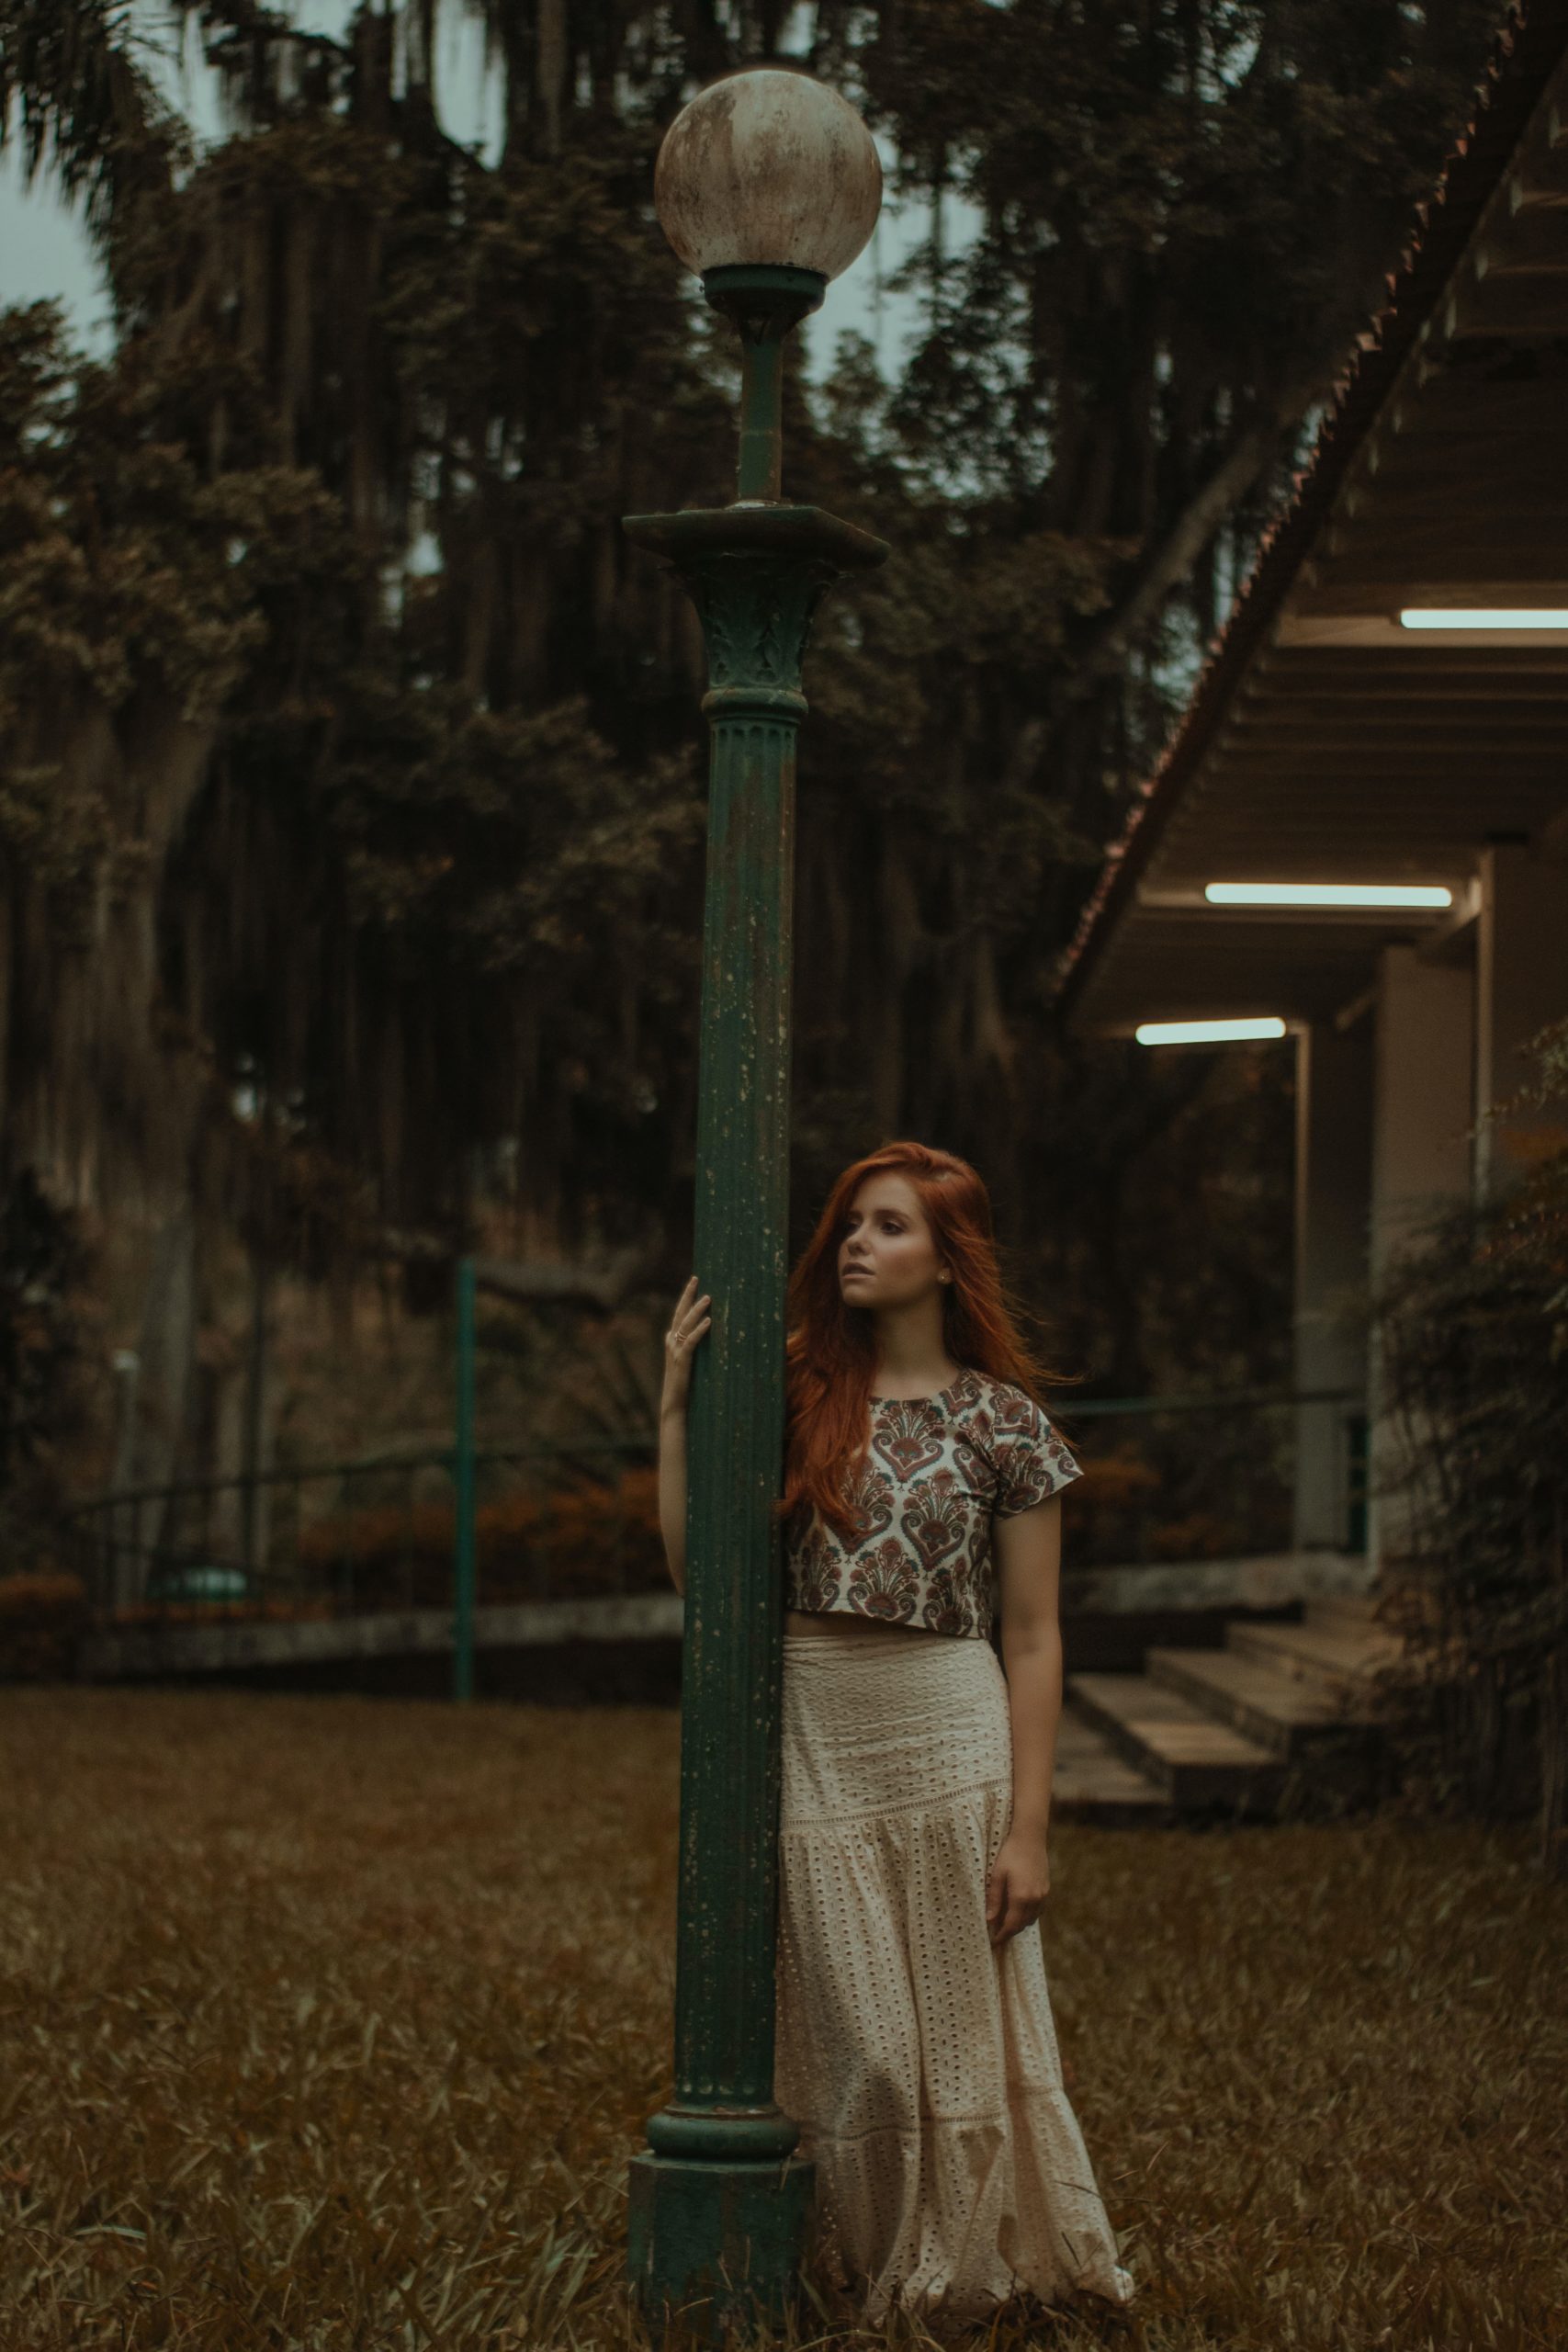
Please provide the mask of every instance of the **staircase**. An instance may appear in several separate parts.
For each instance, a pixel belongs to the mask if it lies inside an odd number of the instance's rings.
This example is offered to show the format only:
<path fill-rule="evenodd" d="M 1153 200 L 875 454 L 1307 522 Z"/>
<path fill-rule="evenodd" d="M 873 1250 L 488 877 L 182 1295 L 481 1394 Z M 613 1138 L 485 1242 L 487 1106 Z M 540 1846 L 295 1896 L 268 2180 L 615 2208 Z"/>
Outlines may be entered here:
<path fill-rule="evenodd" d="M 1375 1784 L 1381 1743 L 1370 1715 L 1371 1679 L 1378 1667 L 1400 1655 L 1399 1638 L 1376 1623 L 1371 1597 L 1309 1599 L 1303 1623 L 1231 1622 L 1223 1649 L 1149 1648 L 1142 1673 L 1069 1673 L 1058 1740 L 1052 1809 L 1054 1817 L 1111 1826 L 1166 1826 L 1193 1815 L 1266 1820 L 1288 1813 L 1334 1811 L 1366 1796 Z"/>

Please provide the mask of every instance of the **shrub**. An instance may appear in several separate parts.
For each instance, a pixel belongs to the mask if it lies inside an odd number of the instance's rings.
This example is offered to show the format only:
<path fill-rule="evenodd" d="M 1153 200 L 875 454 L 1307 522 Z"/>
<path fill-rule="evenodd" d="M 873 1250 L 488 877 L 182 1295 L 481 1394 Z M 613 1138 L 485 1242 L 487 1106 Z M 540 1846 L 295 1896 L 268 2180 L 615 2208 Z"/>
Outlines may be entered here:
<path fill-rule="evenodd" d="M 1068 1562 L 1077 1567 L 1139 1558 L 1146 1549 L 1150 1515 L 1162 1484 L 1158 1472 L 1136 1448 L 1125 1444 L 1110 1453 L 1083 1454 L 1082 1475 L 1064 1490 L 1064 1536 Z"/>
<path fill-rule="evenodd" d="M 1077 1510 L 1139 1509 L 1159 1492 L 1161 1482 L 1159 1472 L 1137 1450 L 1125 1446 L 1113 1453 L 1085 1458 L 1082 1476 L 1066 1491 Z"/>
<path fill-rule="evenodd" d="M 1390 1590 L 1385 1611 L 1404 1636 L 1408 1666 L 1389 1687 L 1390 1721 L 1410 1771 L 1439 1803 L 1452 1798 L 1487 1814 L 1534 1799 L 1540 1805 L 1541 1866 L 1568 1876 L 1568 1148 L 1550 1151 L 1499 1200 L 1434 1218 L 1391 1272 L 1375 1307 L 1393 1448 L 1379 1489 L 1400 1501 L 1404 1590 Z M 1545 1077 L 1538 1101 L 1568 1088 L 1568 1023 L 1540 1040 Z"/>
<path fill-rule="evenodd" d="M 625 1470 L 615 1482 L 518 1492 L 481 1506 L 476 1515 L 477 1580 L 480 1603 L 657 1589 L 667 1582 L 657 1507 L 657 1472 L 649 1465 Z M 306 1579 L 339 1589 L 357 1606 L 444 1606 L 452 1594 L 456 1524 L 454 1502 L 370 1508 L 318 1521 L 300 1534 L 299 1559 Z"/>
<path fill-rule="evenodd" d="M 0 1681 L 51 1681 L 74 1677 L 78 1645 L 86 1627 L 88 1612 L 85 1586 L 76 1576 L 45 1570 L 0 1577 Z"/>
<path fill-rule="evenodd" d="M 61 1453 L 68 1441 L 84 1430 L 86 1417 L 81 1287 L 89 1262 L 75 1215 L 54 1205 L 33 1168 L 24 1167 L 0 1180 L 0 1555 L 17 1570 L 36 1568 L 47 1577 L 56 1566 L 53 1550 L 63 1496 Z"/>
<path fill-rule="evenodd" d="M 1156 1559 L 1168 1563 L 1210 1560 L 1234 1555 L 1241 1549 L 1245 1538 L 1233 1520 L 1199 1510 L 1174 1520 L 1157 1522 L 1152 1530 L 1151 1547 Z"/>
<path fill-rule="evenodd" d="M 1275 1430 L 1237 1417 L 1228 1427 L 1186 1415 L 1153 1414 L 1135 1442 L 1125 1440 L 1105 1453 L 1084 1451 L 1082 1476 L 1065 1490 L 1066 1533 L 1070 1564 L 1078 1566 L 1151 1561 L 1198 1561 L 1274 1548 L 1287 1538 L 1291 1495 L 1276 1464 Z"/>

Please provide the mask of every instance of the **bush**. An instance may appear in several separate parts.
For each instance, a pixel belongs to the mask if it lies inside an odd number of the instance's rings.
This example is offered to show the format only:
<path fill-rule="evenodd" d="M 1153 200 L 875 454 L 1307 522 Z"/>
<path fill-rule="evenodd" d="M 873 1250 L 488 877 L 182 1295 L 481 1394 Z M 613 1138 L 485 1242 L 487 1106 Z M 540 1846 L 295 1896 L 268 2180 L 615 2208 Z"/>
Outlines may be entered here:
<path fill-rule="evenodd" d="M 78 1645 L 87 1625 L 88 1611 L 85 1588 L 79 1577 L 41 1570 L 0 1577 L 0 1681 L 51 1681 L 74 1678 Z"/>
<path fill-rule="evenodd" d="M 1159 1473 L 1135 1447 L 1124 1443 L 1112 1452 L 1082 1454 L 1082 1476 L 1065 1489 L 1063 1498 L 1065 1559 L 1077 1568 L 1139 1558 L 1146 1549 L 1151 1511 L 1161 1487 Z"/>
<path fill-rule="evenodd" d="M 1124 1442 L 1109 1453 L 1084 1455 L 1083 1476 L 1066 1489 L 1064 1499 L 1068 1558 L 1073 1566 L 1117 1565 L 1147 1559 L 1168 1563 L 1206 1560 L 1235 1555 L 1248 1548 L 1247 1523 L 1234 1512 L 1216 1512 L 1201 1500 L 1203 1487 L 1222 1484 L 1231 1490 L 1236 1482 L 1225 1479 L 1223 1456 L 1210 1465 L 1213 1448 L 1195 1452 L 1186 1429 L 1176 1433 L 1156 1428 L 1150 1441 L 1176 1464 L 1161 1464 L 1134 1444 Z M 1195 1496 L 1182 1509 L 1183 1495 Z"/>
<path fill-rule="evenodd" d="M 1066 1491 L 1076 1510 L 1091 1509 L 1095 1510 L 1135 1510 L 1145 1506 L 1159 1490 L 1162 1483 L 1158 1470 L 1134 1448 L 1123 1446 L 1115 1452 L 1085 1458 L 1082 1476 Z"/>
<path fill-rule="evenodd" d="M 55 1206 L 30 1166 L 0 1179 L 0 1555 L 17 1570 L 36 1568 L 47 1576 L 54 1569 L 53 1549 L 63 1497 L 62 1454 L 68 1441 L 83 1432 L 86 1419 L 81 1291 L 88 1262 L 75 1216 Z"/>
<path fill-rule="evenodd" d="M 656 1470 L 649 1465 L 625 1471 L 614 1484 L 520 1492 L 480 1507 L 476 1515 L 477 1581 L 480 1604 L 659 1589 L 669 1583 L 658 1521 Z M 452 1596 L 455 1537 L 454 1502 L 371 1508 L 319 1521 L 302 1532 L 298 1551 L 306 1580 L 333 1586 L 359 1608 L 445 1605 Z"/>
<path fill-rule="evenodd" d="M 1214 1560 L 1236 1555 L 1244 1547 L 1245 1536 L 1234 1520 L 1198 1510 L 1176 1519 L 1156 1523 L 1152 1530 L 1151 1547 L 1155 1559 L 1168 1563 Z"/>
<path fill-rule="evenodd" d="M 1452 1800 L 1486 1815 L 1539 1804 L 1542 1867 L 1568 1876 L 1568 1160 L 1567 1148 L 1551 1150 L 1500 1200 L 1433 1219 L 1390 1274 L 1376 1306 L 1384 1401 L 1395 1442 L 1379 1490 L 1398 1500 L 1404 1522 L 1402 1589 L 1390 1589 L 1384 1611 L 1404 1636 L 1408 1664 L 1388 1688 L 1391 1724 L 1409 1774 L 1438 1803 Z M 1538 1101 L 1568 1090 L 1568 1023 L 1540 1041 L 1546 1076 Z"/>

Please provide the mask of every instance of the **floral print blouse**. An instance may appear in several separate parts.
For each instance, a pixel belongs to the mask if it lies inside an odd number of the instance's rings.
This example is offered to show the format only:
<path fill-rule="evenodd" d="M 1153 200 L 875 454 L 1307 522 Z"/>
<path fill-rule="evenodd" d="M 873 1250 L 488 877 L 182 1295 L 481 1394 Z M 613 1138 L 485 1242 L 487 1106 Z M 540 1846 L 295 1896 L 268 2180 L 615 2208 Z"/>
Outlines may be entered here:
<path fill-rule="evenodd" d="M 905 1400 L 873 1397 L 869 1449 L 852 1472 L 846 1495 L 856 1520 L 857 1539 L 847 1546 L 813 1507 L 807 1523 L 791 1525 L 784 1547 L 785 1605 L 802 1611 L 848 1612 L 950 1635 L 989 1639 L 995 1612 L 990 1523 L 993 1516 L 1012 1516 L 1045 1499 L 1082 1472 L 1041 1408 L 1021 1388 L 967 1368 L 948 1388 L 931 1397 Z"/>

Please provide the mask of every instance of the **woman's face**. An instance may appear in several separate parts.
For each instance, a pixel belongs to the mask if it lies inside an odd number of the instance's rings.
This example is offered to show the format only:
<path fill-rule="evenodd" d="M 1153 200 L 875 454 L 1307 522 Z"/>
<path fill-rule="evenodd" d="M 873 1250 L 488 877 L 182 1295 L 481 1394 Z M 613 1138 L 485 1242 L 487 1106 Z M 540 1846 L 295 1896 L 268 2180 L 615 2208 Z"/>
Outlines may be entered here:
<path fill-rule="evenodd" d="M 902 1175 L 886 1171 L 866 1179 L 854 1194 L 840 1234 L 837 1259 L 841 1296 L 846 1304 L 874 1310 L 906 1306 L 936 1287 L 942 1263 L 930 1226 L 912 1184 Z"/>

